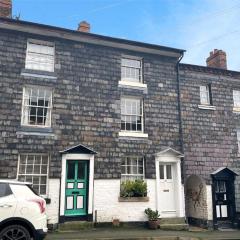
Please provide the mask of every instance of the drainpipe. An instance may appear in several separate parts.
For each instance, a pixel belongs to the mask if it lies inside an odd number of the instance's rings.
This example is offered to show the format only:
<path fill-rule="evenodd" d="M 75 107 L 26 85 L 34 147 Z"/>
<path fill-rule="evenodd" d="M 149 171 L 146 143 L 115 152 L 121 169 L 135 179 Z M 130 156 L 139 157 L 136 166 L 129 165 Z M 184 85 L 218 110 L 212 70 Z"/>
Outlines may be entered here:
<path fill-rule="evenodd" d="M 177 77 L 177 85 L 178 107 L 179 123 L 179 134 L 180 144 L 180 148 L 183 155 L 184 153 L 184 146 L 183 137 L 182 124 L 182 120 L 181 103 L 181 94 L 180 83 L 179 68 L 180 62 L 182 59 L 184 55 L 184 52 L 182 52 L 182 53 L 178 60 L 176 65 Z"/>
<path fill-rule="evenodd" d="M 181 94 L 180 81 L 179 68 L 180 62 L 182 59 L 184 55 L 184 51 L 183 51 L 177 62 L 176 66 L 177 78 L 177 86 L 178 106 L 179 124 L 179 132 L 180 148 L 183 155 L 184 153 L 184 144 L 183 137 L 182 122 L 182 118 L 181 101 Z M 183 158 L 182 159 L 181 163 L 182 177 L 182 182 L 184 185 L 185 171 L 185 166 Z M 186 208 L 185 210 L 185 215 L 186 213 Z M 187 223 L 187 219 L 186 217 L 186 221 Z M 184 194 L 185 196 L 185 193 Z"/>

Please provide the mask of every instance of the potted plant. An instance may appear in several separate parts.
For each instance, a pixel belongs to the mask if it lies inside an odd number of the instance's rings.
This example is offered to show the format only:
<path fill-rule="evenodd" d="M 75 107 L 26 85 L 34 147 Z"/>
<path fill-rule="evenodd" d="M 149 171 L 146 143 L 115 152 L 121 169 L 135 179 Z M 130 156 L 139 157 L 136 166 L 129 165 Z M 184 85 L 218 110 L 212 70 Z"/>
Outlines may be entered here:
<path fill-rule="evenodd" d="M 148 226 L 150 229 L 154 229 L 156 230 L 158 228 L 159 224 L 159 219 L 160 215 L 157 210 L 155 211 L 150 208 L 146 208 L 148 209 L 145 209 L 145 214 L 147 215 L 148 219 Z"/>

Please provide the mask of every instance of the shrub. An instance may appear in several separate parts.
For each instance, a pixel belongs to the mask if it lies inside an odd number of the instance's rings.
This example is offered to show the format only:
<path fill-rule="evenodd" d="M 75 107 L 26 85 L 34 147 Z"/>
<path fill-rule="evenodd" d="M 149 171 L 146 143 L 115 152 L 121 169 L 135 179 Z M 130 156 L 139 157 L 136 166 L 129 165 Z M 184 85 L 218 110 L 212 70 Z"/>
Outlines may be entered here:
<path fill-rule="evenodd" d="M 127 180 L 121 183 L 120 192 L 120 197 L 143 197 L 147 196 L 147 183 L 142 180 L 136 179 L 138 180 Z"/>
<path fill-rule="evenodd" d="M 146 210 L 145 208 L 145 213 L 147 216 L 149 221 L 154 221 L 159 220 L 157 219 L 161 216 L 160 215 L 157 210 L 155 211 L 151 210 L 153 209 L 148 208 Z"/>

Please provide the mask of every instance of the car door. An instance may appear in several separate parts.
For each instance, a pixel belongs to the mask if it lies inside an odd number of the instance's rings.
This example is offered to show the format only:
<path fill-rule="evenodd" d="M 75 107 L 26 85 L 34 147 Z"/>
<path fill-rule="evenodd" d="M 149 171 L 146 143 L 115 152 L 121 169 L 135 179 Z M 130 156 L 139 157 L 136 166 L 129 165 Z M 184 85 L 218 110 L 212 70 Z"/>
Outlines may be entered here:
<path fill-rule="evenodd" d="M 16 208 L 17 202 L 14 196 L 8 183 L 0 182 L 0 222 L 6 219 L 13 217 Z"/>

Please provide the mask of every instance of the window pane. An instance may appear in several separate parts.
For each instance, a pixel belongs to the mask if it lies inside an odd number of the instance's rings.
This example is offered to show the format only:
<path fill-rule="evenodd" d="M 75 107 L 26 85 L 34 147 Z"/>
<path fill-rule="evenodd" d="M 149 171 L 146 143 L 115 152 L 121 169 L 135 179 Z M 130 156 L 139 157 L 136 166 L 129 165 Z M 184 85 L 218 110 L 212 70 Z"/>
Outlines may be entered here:
<path fill-rule="evenodd" d="M 139 82 L 141 81 L 141 62 L 140 60 L 130 59 L 123 58 L 122 61 L 121 75 L 123 79 L 127 79 L 128 81 Z"/>
<path fill-rule="evenodd" d="M 79 161 L 78 164 L 78 179 L 85 179 L 85 164 L 87 163 Z"/>
<path fill-rule="evenodd" d="M 164 166 L 163 165 L 159 165 L 159 167 L 160 179 L 164 179 Z"/>
<path fill-rule="evenodd" d="M 172 179 L 172 170 L 171 165 L 166 165 L 166 169 L 167 179 Z"/>
<path fill-rule="evenodd" d="M 6 183 L 0 183 L 0 198 L 3 197 L 7 196 L 11 194 L 11 190 L 8 184 Z"/>
<path fill-rule="evenodd" d="M 200 86 L 200 100 L 201 104 L 210 104 L 210 94 L 208 85 L 204 85 L 206 86 Z"/>
<path fill-rule="evenodd" d="M 121 109 L 121 128 L 122 130 L 131 131 L 142 131 L 142 119 L 141 102 L 139 99 L 135 99 L 125 98 L 126 99 L 122 99 L 121 104 L 122 102 Z"/>
<path fill-rule="evenodd" d="M 23 109 L 23 113 L 22 120 L 23 124 L 32 125 L 46 126 L 50 126 L 50 122 L 51 102 L 49 98 L 50 95 L 51 97 L 51 91 L 45 89 L 39 88 L 25 88 L 25 94 L 30 94 L 29 98 L 29 102 L 23 101 L 24 104 Z"/>
<path fill-rule="evenodd" d="M 40 165 L 34 165 L 34 174 L 40 174 Z"/>
<path fill-rule="evenodd" d="M 25 174 L 25 165 L 19 165 L 19 174 Z"/>
<path fill-rule="evenodd" d="M 29 40 L 27 48 L 26 63 L 26 68 L 31 69 L 41 70 L 48 71 L 54 71 L 54 46 L 49 44 L 41 43 L 43 44 L 31 42 Z"/>
<path fill-rule="evenodd" d="M 75 161 L 68 161 L 67 164 L 68 165 L 67 172 L 67 179 L 74 179 L 75 177 Z"/>
<path fill-rule="evenodd" d="M 43 174 L 47 174 L 48 165 L 42 165 L 41 173 Z"/>
<path fill-rule="evenodd" d="M 121 172 L 121 176 L 122 180 L 130 179 L 131 180 L 138 179 L 142 179 L 143 177 L 144 170 L 143 169 L 144 162 L 142 157 L 125 157 L 123 161 L 122 159 Z"/>

